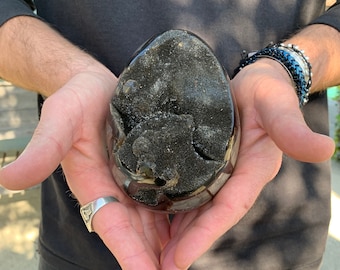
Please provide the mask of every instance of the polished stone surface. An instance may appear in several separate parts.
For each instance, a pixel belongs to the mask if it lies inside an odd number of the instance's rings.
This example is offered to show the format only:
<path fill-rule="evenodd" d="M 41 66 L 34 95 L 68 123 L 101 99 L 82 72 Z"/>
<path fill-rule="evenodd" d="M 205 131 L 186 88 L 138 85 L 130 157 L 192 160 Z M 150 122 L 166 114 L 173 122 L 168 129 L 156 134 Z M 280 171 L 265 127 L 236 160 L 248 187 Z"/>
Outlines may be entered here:
<path fill-rule="evenodd" d="M 121 75 L 116 89 L 111 108 L 116 132 L 113 149 L 116 165 L 128 176 L 128 180 L 120 175 L 115 176 L 122 179 L 120 184 L 124 186 L 127 193 L 134 199 L 156 209 L 167 210 L 181 210 L 173 206 L 173 201 L 183 201 L 196 195 L 195 203 L 181 204 L 180 208 L 193 208 L 193 204 L 200 205 L 211 198 L 211 194 L 196 196 L 212 184 L 229 161 L 231 153 L 227 153 L 227 148 L 233 148 L 235 131 L 235 111 L 229 87 L 229 80 L 220 64 L 213 53 L 205 43 L 194 35 L 185 31 L 171 30 L 159 36 L 147 43 L 135 57 Z M 216 186 L 208 192 L 216 193 Z M 228 166 L 228 176 L 232 166 Z"/>

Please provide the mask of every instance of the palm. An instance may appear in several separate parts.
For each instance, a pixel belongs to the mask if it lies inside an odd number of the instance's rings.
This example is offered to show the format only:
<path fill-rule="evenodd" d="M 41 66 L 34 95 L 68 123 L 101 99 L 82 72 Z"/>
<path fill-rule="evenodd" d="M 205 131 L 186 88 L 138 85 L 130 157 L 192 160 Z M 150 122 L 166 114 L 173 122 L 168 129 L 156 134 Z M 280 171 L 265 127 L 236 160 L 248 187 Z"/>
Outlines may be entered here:
<path fill-rule="evenodd" d="M 111 96 L 112 89 L 110 89 L 101 96 L 100 89 L 87 89 L 96 92 L 95 98 L 91 91 L 87 97 L 86 93 L 78 94 L 81 89 L 71 89 L 76 97 L 72 105 L 79 104 L 75 107 L 81 109 L 76 118 L 79 122 L 79 127 L 74 128 L 77 123 L 71 125 L 75 131 L 80 131 L 78 138 L 73 135 L 73 142 L 72 146 L 63 159 L 62 164 L 64 172 L 70 188 L 82 204 L 100 197 L 112 195 L 120 200 L 119 204 L 113 203 L 106 206 L 97 213 L 93 222 L 93 226 L 104 242 L 125 269 L 149 269 L 158 268 L 160 254 L 163 247 L 168 240 L 168 231 L 169 223 L 167 217 L 163 215 L 152 213 L 143 208 L 132 205 L 113 180 L 110 171 L 105 147 L 102 142 L 105 141 L 105 121 L 108 111 L 108 106 L 102 106 L 107 103 Z M 72 118 L 76 115 L 70 114 Z M 70 90 L 67 95 L 70 96 Z"/>
<path fill-rule="evenodd" d="M 171 241 L 166 249 L 166 258 L 164 262 L 165 269 L 173 267 L 174 260 L 179 263 L 178 268 L 183 269 L 188 266 L 211 246 L 213 242 L 234 225 L 243 217 L 253 204 L 256 198 L 266 183 L 272 179 L 277 172 L 280 166 L 282 153 L 264 131 L 263 129 L 256 124 L 254 120 L 250 120 L 249 122 L 242 126 L 242 136 L 240 149 L 237 164 L 232 176 L 211 202 L 201 208 L 188 213 L 180 214 L 176 215 L 171 225 Z"/>
<path fill-rule="evenodd" d="M 20 189 L 28 187 L 43 181 L 61 162 L 69 187 L 82 205 L 100 197 L 111 195 L 119 199 L 120 203 L 112 203 L 105 206 L 95 216 L 93 223 L 94 228 L 118 260 L 124 269 L 156 269 L 159 265 L 159 257 L 162 248 L 168 240 L 169 223 L 166 215 L 156 214 L 139 207 L 130 204 L 112 178 L 108 163 L 105 145 L 105 129 L 108 106 L 102 106 L 110 101 L 115 84 L 116 83 L 96 74 L 86 73 L 88 74 L 79 74 L 53 95 L 45 101 L 43 108 L 40 122 L 30 143 L 25 151 L 18 160 L 0 172 L 0 179 L 3 184 L 12 189 Z"/>
<path fill-rule="evenodd" d="M 163 269 L 185 269 L 209 248 L 220 236 L 226 232 L 242 218 L 252 206 L 263 188 L 277 173 L 281 164 L 282 150 L 293 157 L 304 161 L 317 162 L 329 158 L 332 153 L 334 145 L 329 138 L 312 132 L 305 124 L 292 86 L 286 81 L 275 74 L 264 77 L 263 74 L 270 74 L 271 70 L 262 70 L 258 68 L 249 71 L 245 80 L 243 73 L 236 77 L 232 83 L 240 114 L 241 124 L 241 144 L 237 164 L 232 176 L 211 202 L 199 209 L 186 213 L 176 215 L 171 225 L 170 240 L 162 255 L 163 259 Z"/>

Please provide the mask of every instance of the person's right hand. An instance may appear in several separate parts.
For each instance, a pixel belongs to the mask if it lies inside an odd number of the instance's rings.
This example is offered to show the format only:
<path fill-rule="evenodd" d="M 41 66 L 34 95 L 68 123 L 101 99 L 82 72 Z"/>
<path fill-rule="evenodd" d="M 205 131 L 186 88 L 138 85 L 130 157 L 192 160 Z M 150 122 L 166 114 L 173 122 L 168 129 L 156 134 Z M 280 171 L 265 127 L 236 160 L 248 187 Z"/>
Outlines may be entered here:
<path fill-rule="evenodd" d="M 162 249 L 169 239 L 169 223 L 167 215 L 151 212 L 142 207 L 131 204 L 129 199 L 124 195 L 113 179 L 110 170 L 105 142 L 106 136 L 105 128 L 110 102 L 117 80 L 111 73 L 99 71 L 85 72 L 76 75 L 60 89 L 46 99 L 42 110 L 41 119 L 31 141 L 25 150 L 16 161 L 1 169 L 0 174 L 0 183 L 10 189 L 24 189 L 37 184 L 41 182 L 53 172 L 61 162 L 66 180 L 72 192 L 82 205 L 101 197 L 110 196 L 116 197 L 121 203 L 110 203 L 99 210 L 94 217 L 93 222 L 94 229 L 115 256 L 123 269 L 159 269 L 159 257 Z"/>

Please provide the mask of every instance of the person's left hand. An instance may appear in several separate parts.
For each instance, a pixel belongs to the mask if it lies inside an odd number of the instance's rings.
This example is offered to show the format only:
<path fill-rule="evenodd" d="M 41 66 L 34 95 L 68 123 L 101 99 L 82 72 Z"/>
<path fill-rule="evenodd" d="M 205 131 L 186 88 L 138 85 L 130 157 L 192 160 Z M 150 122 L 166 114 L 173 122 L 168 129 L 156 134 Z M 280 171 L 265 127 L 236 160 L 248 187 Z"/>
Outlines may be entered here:
<path fill-rule="evenodd" d="M 312 132 L 305 123 L 299 107 L 295 91 L 286 72 L 279 64 L 272 60 L 261 60 L 245 68 L 231 81 L 240 114 L 241 130 L 241 140 L 239 153 L 236 166 L 231 177 L 223 187 L 211 201 L 202 207 L 187 213 L 176 214 L 170 229 L 170 235 L 171 239 L 163 251 L 161 261 L 162 269 L 166 270 L 181 269 L 186 269 L 206 251 L 210 248 L 213 243 L 239 221 L 250 209 L 264 186 L 275 177 L 281 165 L 283 152 L 295 159 L 308 162 L 319 162 L 329 159 L 334 151 L 334 142 L 329 137 Z"/>

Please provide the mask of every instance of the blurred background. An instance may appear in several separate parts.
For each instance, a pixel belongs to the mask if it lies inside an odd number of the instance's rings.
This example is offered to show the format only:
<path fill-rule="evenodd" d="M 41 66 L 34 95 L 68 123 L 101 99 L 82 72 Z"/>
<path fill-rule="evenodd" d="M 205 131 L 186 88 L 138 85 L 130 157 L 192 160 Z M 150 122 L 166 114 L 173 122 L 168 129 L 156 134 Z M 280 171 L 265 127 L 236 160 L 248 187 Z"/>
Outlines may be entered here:
<path fill-rule="evenodd" d="M 14 270 L 36 270 L 38 266 L 39 255 L 37 249 L 38 234 L 40 219 L 40 190 L 39 186 L 22 191 L 8 191 L 0 186 L 0 269 L 5 270 L 9 269 Z M 12 161 L 15 160 L 28 143 L 38 122 L 37 111 L 37 99 L 36 94 L 28 92 L 14 86 L 7 82 L 0 79 L 0 168 Z M 328 239 L 323 263 L 321 270 L 340 270 L 340 108 L 340 88 L 334 87 L 328 90 L 330 134 L 335 140 L 337 144 L 337 150 L 332 161 L 332 190 L 331 194 L 332 210 L 332 217 L 329 229 Z M 333 4 L 336 0 L 327 0 L 327 6 Z"/>

